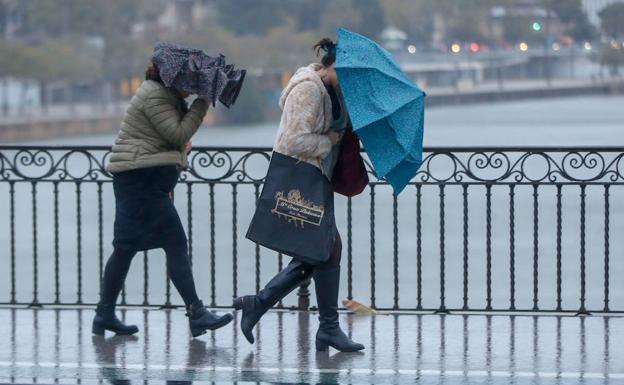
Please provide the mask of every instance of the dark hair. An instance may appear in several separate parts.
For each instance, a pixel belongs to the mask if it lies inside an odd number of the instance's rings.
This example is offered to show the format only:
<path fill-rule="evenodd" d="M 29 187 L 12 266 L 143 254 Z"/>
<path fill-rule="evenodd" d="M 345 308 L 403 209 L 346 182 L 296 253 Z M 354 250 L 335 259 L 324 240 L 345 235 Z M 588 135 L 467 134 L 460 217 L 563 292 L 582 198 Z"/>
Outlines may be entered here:
<path fill-rule="evenodd" d="M 332 65 L 336 60 L 336 43 L 332 39 L 328 38 L 323 38 L 316 43 L 313 47 L 317 56 L 319 56 L 321 50 L 325 52 L 321 60 L 321 62 L 324 67 L 328 67 Z"/>
<path fill-rule="evenodd" d="M 150 63 L 147 68 L 145 72 L 145 80 L 151 80 L 156 81 L 162 84 L 162 80 L 160 76 L 158 67 L 154 63 Z"/>

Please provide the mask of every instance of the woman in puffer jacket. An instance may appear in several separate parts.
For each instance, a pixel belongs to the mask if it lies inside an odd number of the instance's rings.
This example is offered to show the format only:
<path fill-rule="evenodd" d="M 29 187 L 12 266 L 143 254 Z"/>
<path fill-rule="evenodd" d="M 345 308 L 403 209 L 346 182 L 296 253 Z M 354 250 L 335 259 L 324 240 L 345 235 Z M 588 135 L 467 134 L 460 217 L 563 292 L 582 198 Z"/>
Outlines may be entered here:
<path fill-rule="evenodd" d="M 333 168 L 339 147 L 340 134 L 349 123 L 348 115 L 341 97 L 337 76 L 334 67 L 336 56 L 335 42 L 327 38 L 316 43 L 317 55 L 320 50 L 325 51 L 321 64 L 313 64 L 299 69 L 290 80 L 280 99 L 282 114 L 274 151 L 309 163 L 320 168 L 327 176 Z M 258 294 L 239 297 L 234 300 L 234 307 L 242 312 L 240 326 L 244 335 L 250 343 L 254 342 L 252 331 L 262 315 L 298 286 L 311 277 L 314 279 L 319 315 L 319 328 L 316 335 L 316 351 L 326 351 L 330 346 L 340 351 L 351 352 L 362 350 L 364 346 L 351 340 L 339 327 L 338 304 L 341 251 L 342 247 L 340 236 L 336 233 L 333 250 L 328 261 L 321 265 L 310 265 L 294 259 L 282 270 L 268 282 Z"/>
<path fill-rule="evenodd" d="M 113 185 L 116 203 L 113 246 L 114 250 L 106 264 L 98 305 L 92 328 L 94 334 L 103 335 L 106 330 L 121 334 L 135 334 L 139 329 L 134 325 L 125 325 L 115 316 L 115 306 L 133 258 L 138 251 L 159 248 L 165 251 L 169 277 L 185 302 L 191 333 L 195 337 L 225 325 L 233 319 L 230 313 L 219 317 L 206 309 L 197 295 L 187 250 L 187 238 L 171 197 L 181 169 L 187 167 L 187 154 L 190 150 L 190 140 L 200 126 L 209 106 L 203 99 L 197 98 L 188 109 L 185 99 L 189 94 L 165 86 L 160 78 L 158 68 L 153 64 L 148 67 L 144 81 L 133 96 L 123 118 L 120 131 L 113 147 L 107 170 L 113 174 Z"/>

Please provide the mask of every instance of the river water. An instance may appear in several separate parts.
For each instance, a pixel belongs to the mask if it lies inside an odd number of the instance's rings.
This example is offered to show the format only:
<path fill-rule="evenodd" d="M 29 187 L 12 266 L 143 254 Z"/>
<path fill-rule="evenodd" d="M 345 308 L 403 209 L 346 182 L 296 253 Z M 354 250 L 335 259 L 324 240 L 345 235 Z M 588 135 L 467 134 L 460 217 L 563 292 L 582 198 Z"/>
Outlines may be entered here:
<path fill-rule="evenodd" d="M 572 98 L 440 107 L 427 110 L 425 129 L 425 146 L 575 146 L 624 145 L 624 96 L 592 97 Z M 516 307 L 532 308 L 534 255 L 532 189 L 518 186 L 515 209 Z M 505 307 L 509 300 L 510 241 L 508 187 L 495 185 L 492 191 L 492 294 L 494 307 Z M 422 233 L 423 306 L 437 307 L 440 296 L 440 254 L 439 191 L 435 185 L 423 190 Z M 562 258 L 563 306 L 570 309 L 578 307 L 580 285 L 579 272 L 580 201 L 578 186 L 563 190 Z M 376 306 L 393 306 L 393 268 L 392 197 L 389 189 L 382 187 L 377 190 L 375 212 L 375 232 Z M 555 188 L 542 187 L 539 199 L 538 265 L 540 306 L 553 308 L 555 301 L 556 241 Z M 461 188 L 449 186 L 446 193 L 444 250 L 446 259 L 445 276 L 447 306 L 461 307 L 463 241 Z M 414 307 L 416 303 L 416 190 L 408 188 L 399 198 L 399 302 L 401 306 Z M 604 202 L 601 188 L 588 188 L 586 238 L 588 307 L 600 308 L 603 294 L 604 224 Z M 475 187 L 471 192 L 469 203 L 469 305 L 476 307 L 485 307 L 486 225 L 485 188 Z M 233 254 L 231 186 L 217 186 L 215 222 L 216 271 L 215 296 L 219 305 L 227 304 L 234 293 L 232 285 Z M 370 197 L 367 193 L 353 199 L 353 294 L 356 299 L 369 304 L 371 295 Z M 75 185 L 61 186 L 60 214 L 61 297 L 69 302 L 76 297 L 77 243 Z M 17 291 L 19 300 L 28 301 L 32 296 L 32 209 L 29 183 L 16 187 Z M 195 186 L 193 193 L 193 247 L 194 269 L 200 296 L 207 299 L 211 297 L 208 186 Z M 83 187 L 81 244 L 83 301 L 93 302 L 97 294 L 97 207 L 94 185 Z M 242 185 L 238 191 L 237 212 L 236 262 L 238 271 L 237 295 L 255 291 L 255 246 L 243 237 L 253 210 L 253 190 Z M 51 301 L 53 297 L 52 187 L 41 185 L 38 194 L 39 301 Z M 203 127 L 193 140 L 196 146 L 271 146 L 277 123 L 236 127 Z M 610 239 L 611 307 L 624 309 L 624 284 L 616 279 L 624 273 L 624 241 L 618 236 L 623 228 L 624 192 L 614 187 L 611 192 Z M 10 296 L 9 257 L 8 185 L 0 185 L 0 267 L 0 302 L 6 302 Z M 155 302 L 163 301 L 164 257 L 160 251 L 153 251 L 148 258 L 159 260 L 150 263 L 149 300 Z M 52 145 L 108 145 L 114 140 L 113 134 L 47 140 L 30 143 Z M 138 257 L 133 265 L 127 290 L 129 302 L 140 303 L 142 299 L 142 258 Z M 110 252 L 114 201 L 107 186 L 104 196 L 104 255 Z M 277 269 L 277 261 L 273 253 L 263 249 L 260 260 L 261 282 L 265 282 Z M 183 223 L 187 224 L 186 189 L 181 185 L 176 201 Z M 344 239 L 346 235 L 345 200 L 339 197 L 337 201 L 338 222 Z M 341 296 L 346 297 L 346 266 L 344 262 Z M 296 300 L 291 296 L 285 303 L 292 304 Z M 181 303 L 174 290 L 174 302 Z"/>

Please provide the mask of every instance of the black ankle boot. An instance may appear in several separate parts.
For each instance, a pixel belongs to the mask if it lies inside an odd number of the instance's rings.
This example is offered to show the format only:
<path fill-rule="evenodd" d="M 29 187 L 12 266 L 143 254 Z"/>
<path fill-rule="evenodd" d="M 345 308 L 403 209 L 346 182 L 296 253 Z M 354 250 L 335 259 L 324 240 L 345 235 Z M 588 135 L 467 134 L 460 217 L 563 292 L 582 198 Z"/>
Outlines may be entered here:
<path fill-rule="evenodd" d="M 317 301 L 319 313 L 319 328 L 316 335 L 316 351 L 327 351 L 330 346 L 342 352 L 355 352 L 364 349 L 364 346 L 351 340 L 341 329 L 339 325 L 337 308 L 340 273 L 340 266 L 318 269 L 314 271 L 314 277 Z"/>
<path fill-rule="evenodd" d="M 92 328 L 92 333 L 98 335 L 104 335 L 106 329 L 107 330 L 120 335 L 129 335 L 137 333 L 139 330 L 136 325 L 126 325 L 117 318 L 115 314 L 115 305 L 103 304 L 98 304 L 96 310 L 96 314 L 93 321 Z"/>
<path fill-rule="evenodd" d="M 240 325 L 243 334 L 249 343 L 254 343 L 254 338 L 252 332 L 253 329 L 264 313 L 312 275 L 313 268 L 298 261 L 293 259 L 290 263 L 268 282 L 266 286 L 256 295 L 251 295 L 235 298 L 233 305 L 236 310 L 242 310 L 242 315 Z"/>
<path fill-rule="evenodd" d="M 188 306 L 186 315 L 189 317 L 189 326 L 193 337 L 197 337 L 206 333 L 207 330 L 215 330 L 224 326 L 231 322 L 233 318 L 231 314 L 225 314 L 221 316 L 218 316 L 214 313 L 206 309 L 202 301 L 200 300 Z"/>

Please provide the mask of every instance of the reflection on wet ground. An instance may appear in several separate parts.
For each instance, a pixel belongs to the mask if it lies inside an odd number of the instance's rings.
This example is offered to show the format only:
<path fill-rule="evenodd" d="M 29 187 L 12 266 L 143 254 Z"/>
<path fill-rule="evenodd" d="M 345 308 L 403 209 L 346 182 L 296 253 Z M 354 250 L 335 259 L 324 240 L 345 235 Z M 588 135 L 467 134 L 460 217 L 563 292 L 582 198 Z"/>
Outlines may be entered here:
<path fill-rule="evenodd" d="M 190 338 L 183 310 L 132 309 L 121 312 L 125 321 L 140 325 L 141 332 L 135 337 L 112 336 L 98 337 L 90 334 L 91 309 L 32 309 L 0 308 L 0 340 L 5 348 L 0 350 L 0 382 L 27 383 L 100 383 L 104 384 L 155 383 L 392 383 L 491 384 L 624 384 L 624 317 L 527 315 L 423 315 L 411 314 L 367 316 L 341 315 L 342 325 L 356 341 L 364 343 L 367 348 L 363 353 L 315 353 L 313 343 L 317 324 L 315 312 L 274 311 L 267 314 L 256 331 L 257 344 L 249 345 L 239 331 L 236 323 L 196 340 Z"/>

